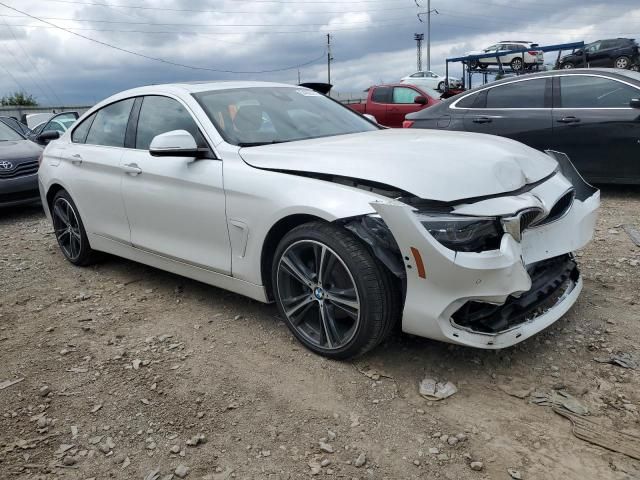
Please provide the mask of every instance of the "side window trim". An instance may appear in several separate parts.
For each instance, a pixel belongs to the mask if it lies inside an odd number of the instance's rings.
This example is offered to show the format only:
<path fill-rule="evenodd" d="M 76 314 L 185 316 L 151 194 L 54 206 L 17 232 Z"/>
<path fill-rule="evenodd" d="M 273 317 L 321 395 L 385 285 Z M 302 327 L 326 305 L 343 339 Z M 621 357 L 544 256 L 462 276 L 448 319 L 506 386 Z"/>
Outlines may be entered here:
<path fill-rule="evenodd" d="M 130 114 L 125 132 L 125 138 L 124 147 L 126 148 L 135 149 L 136 147 L 137 125 L 138 127 L 139 116 L 144 97 L 140 96 L 135 98 Z"/>
<path fill-rule="evenodd" d="M 484 97 L 481 102 L 483 106 L 476 106 L 476 103 L 481 103 L 477 100 L 469 107 L 458 107 L 457 104 L 470 96 L 469 94 L 457 100 L 448 108 L 456 110 L 547 110 L 553 108 L 549 100 L 550 99 L 549 94 L 550 84 L 549 79 L 554 77 L 550 77 L 544 78 L 547 80 L 545 88 L 545 107 L 522 107 L 510 108 L 506 107 L 500 108 L 490 108 L 486 107 L 487 94 L 491 90 L 502 86 L 538 80 L 542 77 L 538 77 L 534 78 L 529 78 L 506 83 L 491 87 L 489 86 L 483 89 L 473 93 L 470 95 L 476 94 Z"/>

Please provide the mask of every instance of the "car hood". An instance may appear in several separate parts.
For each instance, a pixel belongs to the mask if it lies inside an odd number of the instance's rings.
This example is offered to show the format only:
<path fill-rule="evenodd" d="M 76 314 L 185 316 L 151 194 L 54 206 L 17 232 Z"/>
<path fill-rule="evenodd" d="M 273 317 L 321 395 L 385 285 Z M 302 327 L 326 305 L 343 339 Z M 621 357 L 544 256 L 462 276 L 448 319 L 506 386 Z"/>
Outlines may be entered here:
<path fill-rule="evenodd" d="M 14 161 L 25 160 L 31 160 L 35 159 L 40 155 L 42 148 L 31 141 L 27 140 L 19 140 L 15 141 L 6 141 L 0 142 L 0 160 Z"/>
<path fill-rule="evenodd" d="M 254 147 L 241 148 L 239 152 L 246 163 L 257 168 L 290 172 L 305 172 L 340 176 L 385 184 L 410 193 L 420 198 L 446 202 L 462 199 L 500 194 L 513 191 L 540 180 L 551 174 L 557 167 L 557 162 L 547 155 L 517 142 L 497 136 L 462 132 L 409 129 L 388 129 L 376 131 Z"/>

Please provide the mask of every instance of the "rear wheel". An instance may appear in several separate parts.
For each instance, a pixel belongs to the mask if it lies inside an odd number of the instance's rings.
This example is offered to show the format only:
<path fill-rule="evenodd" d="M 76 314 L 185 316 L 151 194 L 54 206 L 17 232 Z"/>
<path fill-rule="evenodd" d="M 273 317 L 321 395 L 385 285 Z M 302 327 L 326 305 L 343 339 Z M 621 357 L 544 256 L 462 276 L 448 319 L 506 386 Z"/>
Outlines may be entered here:
<path fill-rule="evenodd" d="M 444 81 L 440 81 L 438 85 L 437 90 L 441 92 L 444 92 L 445 88 L 445 84 Z"/>
<path fill-rule="evenodd" d="M 51 213 L 55 235 L 59 246 L 63 254 L 67 260 L 75 265 L 88 265 L 96 260 L 97 254 L 91 248 L 81 219 L 76 206 L 69 194 L 66 191 L 62 190 L 55 195 L 51 204 Z"/>
<path fill-rule="evenodd" d="M 281 240 L 275 255 L 272 270 L 272 281 L 275 299 L 280 312 L 289 328 L 298 340 L 311 350 L 328 358 L 343 359 L 362 354 L 378 345 L 389 333 L 399 314 L 400 308 L 398 287 L 387 270 L 376 260 L 365 246 L 349 232 L 332 224 L 313 222 L 296 227 Z"/>
<path fill-rule="evenodd" d="M 566 62 L 561 65 L 562 70 L 563 69 L 572 69 L 574 68 L 574 64 L 570 62 Z"/>
<path fill-rule="evenodd" d="M 616 59 L 614 63 L 614 67 L 620 69 L 625 69 L 629 68 L 630 64 L 630 59 L 625 56 L 621 56 Z"/>
<path fill-rule="evenodd" d="M 486 70 L 488 68 L 489 64 L 485 63 L 479 63 L 479 66 L 481 70 Z"/>
<path fill-rule="evenodd" d="M 512 70 L 515 71 L 519 71 L 523 69 L 524 64 L 522 58 L 516 57 L 511 61 L 510 65 Z"/>

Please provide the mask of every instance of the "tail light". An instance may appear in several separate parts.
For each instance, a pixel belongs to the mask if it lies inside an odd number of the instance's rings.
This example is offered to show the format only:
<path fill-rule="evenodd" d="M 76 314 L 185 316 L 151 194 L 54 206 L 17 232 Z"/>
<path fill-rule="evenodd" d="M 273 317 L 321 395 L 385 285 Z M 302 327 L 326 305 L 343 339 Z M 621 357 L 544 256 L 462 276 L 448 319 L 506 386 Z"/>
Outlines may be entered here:
<path fill-rule="evenodd" d="M 402 128 L 411 128 L 414 124 L 416 122 L 409 120 L 404 120 L 402 126 Z"/>
<path fill-rule="evenodd" d="M 540 53 L 541 53 L 540 51 L 532 50 L 533 51 L 528 51 L 528 53 L 532 56 L 536 56 Z"/>

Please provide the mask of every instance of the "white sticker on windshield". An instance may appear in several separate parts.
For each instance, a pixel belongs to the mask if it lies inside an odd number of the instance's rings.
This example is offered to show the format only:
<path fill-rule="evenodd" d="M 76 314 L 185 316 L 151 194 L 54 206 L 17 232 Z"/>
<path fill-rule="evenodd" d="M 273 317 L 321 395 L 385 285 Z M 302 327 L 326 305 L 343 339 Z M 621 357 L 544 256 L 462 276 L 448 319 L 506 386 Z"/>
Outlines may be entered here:
<path fill-rule="evenodd" d="M 297 92 L 298 93 L 305 96 L 321 96 L 321 94 L 315 91 L 308 89 L 301 90 L 303 89 L 299 90 L 296 90 Z"/>

